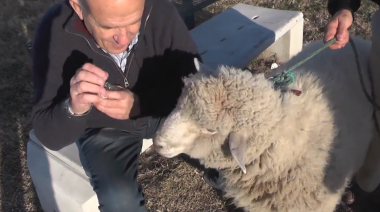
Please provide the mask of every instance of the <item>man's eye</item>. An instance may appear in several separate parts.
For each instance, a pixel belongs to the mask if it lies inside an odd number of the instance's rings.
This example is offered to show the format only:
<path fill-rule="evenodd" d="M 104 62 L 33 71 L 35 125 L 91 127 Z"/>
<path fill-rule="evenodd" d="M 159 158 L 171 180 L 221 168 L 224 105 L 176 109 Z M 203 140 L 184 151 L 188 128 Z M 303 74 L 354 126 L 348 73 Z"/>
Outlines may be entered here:
<path fill-rule="evenodd" d="M 101 28 L 106 29 L 112 29 L 112 27 L 108 26 L 100 25 Z"/>

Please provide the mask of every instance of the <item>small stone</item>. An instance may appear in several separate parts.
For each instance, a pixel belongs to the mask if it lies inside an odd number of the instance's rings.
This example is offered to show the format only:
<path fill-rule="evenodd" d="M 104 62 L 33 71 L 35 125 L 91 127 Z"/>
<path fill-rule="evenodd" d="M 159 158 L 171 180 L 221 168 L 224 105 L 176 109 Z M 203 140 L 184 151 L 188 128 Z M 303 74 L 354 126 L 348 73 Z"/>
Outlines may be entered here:
<path fill-rule="evenodd" d="M 277 69 L 278 68 L 278 64 L 276 63 L 272 63 L 271 66 L 271 70 Z"/>

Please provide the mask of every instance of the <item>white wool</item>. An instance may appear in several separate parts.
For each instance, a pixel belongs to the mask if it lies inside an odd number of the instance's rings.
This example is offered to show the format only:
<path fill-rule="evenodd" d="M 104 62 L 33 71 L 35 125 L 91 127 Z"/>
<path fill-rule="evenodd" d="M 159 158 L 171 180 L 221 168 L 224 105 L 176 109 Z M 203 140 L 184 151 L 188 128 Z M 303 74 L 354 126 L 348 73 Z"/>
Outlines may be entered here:
<path fill-rule="evenodd" d="M 373 107 L 367 100 L 361 86 L 354 55 L 350 44 L 339 50 L 326 49 L 293 71 L 296 79 L 289 87 L 303 92 L 300 96 L 275 90 L 270 82 L 261 74 L 252 75 L 248 71 L 222 66 L 217 70 L 211 70 L 205 66 L 196 62 L 196 67 L 200 69 L 198 73 L 184 80 L 185 86 L 176 108 L 158 131 L 154 143 L 157 152 L 166 157 L 174 157 L 182 152 L 198 159 L 206 166 L 219 169 L 224 182 L 223 187 L 228 197 L 233 197 L 237 206 L 242 207 L 249 212 L 333 212 L 348 182 L 363 163 L 370 142 L 373 136 L 374 126 L 372 117 Z M 370 91 L 367 73 L 367 62 L 371 42 L 354 37 L 358 52 L 367 91 Z M 314 41 L 306 46 L 301 52 L 275 71 L 279 72 L 302 60 L 321 47 L 323 41 Z"/>

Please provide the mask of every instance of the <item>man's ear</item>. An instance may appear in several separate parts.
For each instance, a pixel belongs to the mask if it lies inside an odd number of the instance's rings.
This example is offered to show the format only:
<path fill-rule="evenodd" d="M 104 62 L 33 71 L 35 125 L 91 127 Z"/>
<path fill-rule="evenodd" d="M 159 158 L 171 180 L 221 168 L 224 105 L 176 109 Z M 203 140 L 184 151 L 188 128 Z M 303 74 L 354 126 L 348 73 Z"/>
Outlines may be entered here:
<path fill-rule="evenodd" d="M 200 130 L 202 134 L 213 135 L 217 133 L 217 130 L 210 129 L 206 128 L 201 128 Z"/>
<path fill-rule="evenodd" d="M 79 3 L 78 0 L 69 0 L 69 2 L 71 6 L 76 13 L 79 17 L 82 21 L 83 19 L 83 15 L 84 17 L 83 13 L 84 13 L 83 9 Z"/>
<path fill-rule="evenodd" d="M 237 132 L 231 132 L 229 135 L 228 139 L 230 151 L 232 156 L 239 166 L 243 172 L 245 175 L 246 173 L 246 169 L 244 161 L 245 152 L 246 148 L 246 138 L 245 133 Z"/>
<path fill-rule="evenodd" d="M 200 72 L 207 74 L 211 74 L 215 71 L 206 65 L 202 63 L 195 57 L 194 58 L 194 64 L 196 68 L 197 71 Z"/>

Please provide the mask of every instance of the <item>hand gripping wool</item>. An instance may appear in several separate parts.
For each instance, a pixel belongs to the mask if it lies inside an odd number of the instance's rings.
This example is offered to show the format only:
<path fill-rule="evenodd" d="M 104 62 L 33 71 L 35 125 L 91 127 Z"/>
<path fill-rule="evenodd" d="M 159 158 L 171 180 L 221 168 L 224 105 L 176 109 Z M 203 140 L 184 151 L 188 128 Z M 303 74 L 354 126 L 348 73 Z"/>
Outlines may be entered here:
<path fill-rule="evenodd" d="M 184 87 L 176 107 L 161 126 L 153 140 L 155 150 L 164 157 L 171 158 L 183 153 L 197 159 L 207 167 L 219 169 L 223 180 L 222 186 L 227 197 L 232 197 L 238 207 L 242 207 L 248 212 L 333 212 L 345 188 L 353 176 L 363 164 L 370 142 L 375 132 L 375 127 L 372 117 L 373 107 L 367 100 L 360 84 L 353 51 L 350 44 L 339 50 L 326 49 L 293 71 L 296 80 L 288 88 L 303 91 L 300 96 L 274 89 L 272 83 L 265 78 L 263 73 L 255 74 L 231 67 L 221 66 L 215 71 L 194 60 L 199 72 L 184 79 Z M 371 91 L 367 73 L 367 63 L 371 42 L 354 37 L 367 91 Z M 307 44 L 301 52 L 276 71 L 281 71 L 303 59 L 322 46 L 324 42 L 320 40 Z"/>

